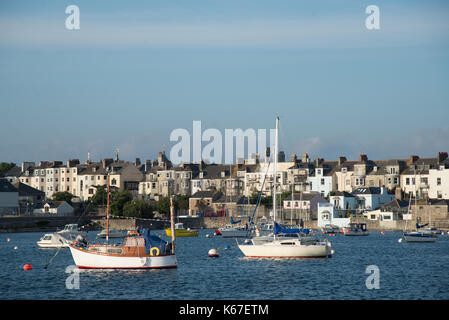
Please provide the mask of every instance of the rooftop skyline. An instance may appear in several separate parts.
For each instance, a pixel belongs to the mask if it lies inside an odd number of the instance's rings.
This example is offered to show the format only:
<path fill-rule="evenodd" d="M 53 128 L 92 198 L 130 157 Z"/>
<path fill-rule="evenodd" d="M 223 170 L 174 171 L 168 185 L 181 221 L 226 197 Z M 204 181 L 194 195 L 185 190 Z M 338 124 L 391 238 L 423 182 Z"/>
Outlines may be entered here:
<path fill-rule="evenodd" d="M 424 158 L 449 150 L 449 85 L 447 76 L 449 69 L 449 5 L 443 1 L 286 1 L 217 1 L 194 0 L 190 1 L 135 1 L 131 3 L 120 1 L 75 1 L 69 4 L 50 1 L 2 1 L 0 5 L 0 137 L 0 161 L 14 162 L 47 160 L 86 159 L 89 150 L 94 161 L 115 156 L 115 149 L 120 148 L 120 159 L 154 159 L 164 147 L 168 155 L 172 144 L 169 140 L 170 132 L 183 127 L 192 133 L 192 121 L 202 120 L 203 129 L 216 128 L 223 133 L 225 129 L 273 129 L 275 116 L 280 116 L 280 148 L 286 155 L 307 153 L 311 156 L 332 160 L 344 155 L 349 160 L 366 153 L 370 159 L 406 158 L 414 154 Z M 66 7 L 72 3 L 80 7 L 80 30 L 65 29 Z M 365 7 L 376 4 L 380 11 L 380 30 L 367 30 Z"/>

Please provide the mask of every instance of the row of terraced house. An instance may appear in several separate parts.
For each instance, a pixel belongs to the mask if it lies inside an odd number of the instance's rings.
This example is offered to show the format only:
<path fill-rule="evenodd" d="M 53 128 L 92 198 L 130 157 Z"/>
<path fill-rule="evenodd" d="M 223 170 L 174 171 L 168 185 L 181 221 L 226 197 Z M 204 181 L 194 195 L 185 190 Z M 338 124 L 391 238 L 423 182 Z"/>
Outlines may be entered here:
<path fill-rule="evenodd" d="M 21 167 L 12 168 L 5 176 L 11 183 L 20 182 L 45 193 L 46 198 L 50 199 L 55 192 L 68 191 L 81 201 L 87 201 L 94 195 L 98 186 L 106 186 L 108 174 L 111 188 L 129 190 L 137 197 L 157 200 L 162 197 L 176 194 L 190 196 L 200 191 L 220 192 L 228 197 L 249 196 L 257 195 L 261 190 L 264 195 L 270 195 L 273 184 L 273 163 L 252 154 L 248 160 L 240 160 L 231 165 L 202 163 L 182 163 L 174 166 L 162 151 L 157 160 L 140 162 L 139 158 L 132 162 L 115 159 L 104 159 L 98 162 L 86 161 L 82 163 L 76 159 L 69 160 L 65 163 L 58 161 L 42 161 L 36 165 L 31 162 L 24 162 Z M 298 192 L 317 193 L 323 197 L 327 197 L 338 192 L 351 192 L 362 187 L 383 187 L 400 197 L 412 194 L 421 199 L 449 199 L 449 161 L 447 152 L 438 152 L 435 158 L 423 158 L 413 155 L 406 159 L 371 160 L 365 155 L 360 155 L 358 160 L 349 160 L 342 156 L 333 162 L 319 158 L 311 160 L 306 153 L 300 159 L 294 154 L 287 161 L 283 153 L 278 153 L 277 182 L 279 192 Z"/>

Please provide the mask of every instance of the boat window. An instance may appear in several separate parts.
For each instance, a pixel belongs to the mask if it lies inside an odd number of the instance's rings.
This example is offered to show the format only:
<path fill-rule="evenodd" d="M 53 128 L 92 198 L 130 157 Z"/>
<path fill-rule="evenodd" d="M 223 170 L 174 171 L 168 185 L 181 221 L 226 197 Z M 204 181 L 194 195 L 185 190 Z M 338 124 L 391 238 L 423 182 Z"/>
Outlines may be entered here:
<path fill-rule="evenodd" d="M 121 248 L 108 248 L 108 253 L 112 253 L 119 254 L 122 252 Z"/>
<path fill-rule="evenodd" d="M 132 237 L 134 238 L 130 238 L 126 239 L 126 241 L 124 245 L 127 246 L 133 247 L 136 246 L 144 246 L 145 244 L 144 238 L 140 237 Z"/>
<path fill-rule="evenodd" d="M 281 242 L 281 245 L 295 245 L 295 242 Z"/>
<path fill-rule="evenodd" d="M 52 236 L 51 235 L 48 235 L 44 236 L 43 240 L 51 240 Z"/>

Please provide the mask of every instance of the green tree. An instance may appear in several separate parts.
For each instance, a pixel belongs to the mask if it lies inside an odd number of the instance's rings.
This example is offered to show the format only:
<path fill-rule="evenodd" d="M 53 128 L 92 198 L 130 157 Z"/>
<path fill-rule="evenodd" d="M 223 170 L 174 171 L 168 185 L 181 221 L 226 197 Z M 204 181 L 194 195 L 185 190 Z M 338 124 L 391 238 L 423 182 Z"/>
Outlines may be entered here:
<path fill-rule="evenodd" d="M 57 201 L 65 201 L 69 203 L 71 206 L 72 202 L 73 201 L 71 201 L 74 196 L 70 193 L 66 191 L 62 192 L 57 192 L 53 194 L 52 200 Z"/>
<path fill-rule="evenodd" d="M 161 197 L 156 203 L 156 210 L 161 214 L 169 214 L 170 212 L 170 198 L 168 197 Z"/>
<path fill-rule="evenodd" d="M 97 205 L 107 205 L 107 191 L 105 187 L 106 186 L 98 186 L 95 195 L 92 197 L 91 202 L 92 204 Z"/>
<path fill-rule="evenodd" d="M 183 195 L 179 195 L 175 197 L 174 201 L 175 207 L 176 209 L 187 210 L 189 209 L 189 196 Z"/>
<path fill-rule="evenodd" d="M 16 164 L 15 163 L 11 163 L 3 162 L 1 163 L 0 164 L 0 176 L 4 176 L 7 172 L 16 166 Z"/>
<path fill-rule="evenodd" d="M 110 211 L 112 215 L 118 216 L 122 216 L 123 214 L 123 209 L 125 204 L 133 199 L 131 192 L 127 190 L 122 190 L 120 191 L 111 193 L 110 198 Z"/>
<path fill-rule="evenodd" d="M 141 218 L 152 218 L 153 216 L 153 212 L 152 208 L 150 204 L 144 200 L 140 199 L 137 199 L 126 202 L 123 207 L 123 216 Z"/>

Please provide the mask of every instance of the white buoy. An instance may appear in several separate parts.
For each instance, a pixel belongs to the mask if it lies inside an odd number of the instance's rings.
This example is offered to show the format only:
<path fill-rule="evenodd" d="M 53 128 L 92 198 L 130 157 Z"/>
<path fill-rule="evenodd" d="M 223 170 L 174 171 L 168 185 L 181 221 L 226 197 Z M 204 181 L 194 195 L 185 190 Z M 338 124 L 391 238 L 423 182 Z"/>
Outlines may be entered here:
<path fill-rule="evenodd" d="M 219 255 L 216 249 L 210 249 L 208 253 L 208 256 L 211 257 L 219 257 Z"/>
<path fill-rule="evenodd" d="M 210 238 L 210 234 L 206 234 L 206 238 Z"/>
<path fill-rule="evenodd" d="M 14 250 L 17 250 L 19 248 L 16 246 L 15 245 Z"/>
<path fill-rule="evenodd" d="M 403 238 L 399 238 L 398 241 L 400 244 L 403 240 Z"/>

